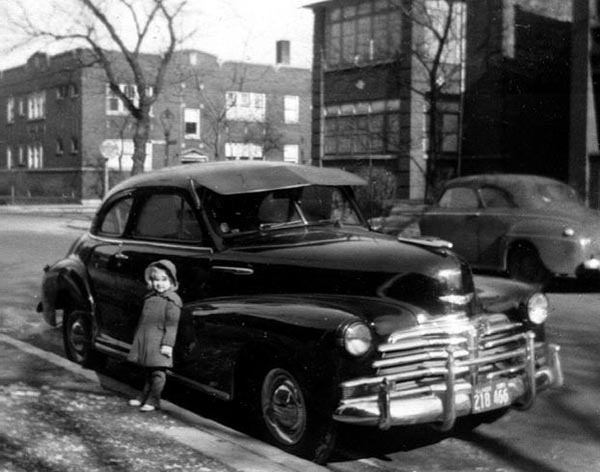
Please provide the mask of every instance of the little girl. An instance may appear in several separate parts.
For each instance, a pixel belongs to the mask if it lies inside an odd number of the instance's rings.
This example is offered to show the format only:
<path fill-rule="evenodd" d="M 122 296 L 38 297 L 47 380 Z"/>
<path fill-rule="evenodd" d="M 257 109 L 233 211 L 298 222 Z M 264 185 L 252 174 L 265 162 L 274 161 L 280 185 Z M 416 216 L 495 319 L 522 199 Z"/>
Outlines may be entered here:
<path fill-rule="evenodd" d="M 139 398 L 130 400 L 129 405 L 134 406 L 139 406 L 141 412 L 148 412 L 160 408 L 160 398 L 166 382 L 166 369 L 173 366 L 172 358 L 182 303 L 180 298 L 176 292 L 178 285 L 175 265 L 171 261 L 164 259 L 152 263 L 145 269 L 145 280 L 150 291 L 145 297 L 141 317 L 138 324 L 130 352 L 127 359 L 144 367 L 145 371 L 145 385 Z"/>

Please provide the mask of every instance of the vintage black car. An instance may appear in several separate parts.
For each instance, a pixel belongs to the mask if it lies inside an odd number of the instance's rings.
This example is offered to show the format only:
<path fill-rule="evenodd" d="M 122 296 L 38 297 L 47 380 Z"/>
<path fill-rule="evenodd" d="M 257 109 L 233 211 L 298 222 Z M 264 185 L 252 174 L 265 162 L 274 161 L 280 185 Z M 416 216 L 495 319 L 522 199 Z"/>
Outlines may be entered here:
<path fill-rule="evenodd" d="M 51 326 L 61 323 L 68 358 L 94 368 L 107 356 L 125 357 L 129 350 L 145 290 L 143 271 L 150 262 L 167 257 L 179 268 L 180 294 L 184 302 L 171 374 L 183 383 L 221 399 L 234 401 L 246 415 L 254 415 L 266 438 L 284 450 L 323 463 L 334 444 L 336 427 L 340 422 L 386 429 L 396 425 L 429 423 L 444 431 L 457 425 L 470 427 L 498 417 L 510 407 L 529 408 L 540 390 L 563 383 L 558 347 L 545 342 L 544 325 L 548 311 L 547 298 L 529 285 L 508 280 L 472 276 L 469 266 L 439 240 L 398 239 L 371 231 L 353 199 L 353 186 L 365 184 L 361 178 L 340 170 L 267 162 L 229 162 L 185 165 L 136 176 L 115 187 L 100 206 L 89 232 L 77 239 L 64 259 L 45 269 L 40 309 Z"/>

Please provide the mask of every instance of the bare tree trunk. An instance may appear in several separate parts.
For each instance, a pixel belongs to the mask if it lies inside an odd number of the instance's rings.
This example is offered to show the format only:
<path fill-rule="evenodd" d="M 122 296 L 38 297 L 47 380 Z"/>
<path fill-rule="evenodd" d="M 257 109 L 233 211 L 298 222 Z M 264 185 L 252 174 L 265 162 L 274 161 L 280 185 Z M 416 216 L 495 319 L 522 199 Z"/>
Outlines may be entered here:
<path fill-rule="evenodd" d="M 142 173 L 144 170 L 144 162 L 146 158 L 146 144 L 149 140 L 150 134 L 150 120 L 147 114 L 136 121 L 135 133 L 133 138 L 134 148 L 134 152 L 132 157 L 133 163 L 131 173 L 132 176 Z"/>

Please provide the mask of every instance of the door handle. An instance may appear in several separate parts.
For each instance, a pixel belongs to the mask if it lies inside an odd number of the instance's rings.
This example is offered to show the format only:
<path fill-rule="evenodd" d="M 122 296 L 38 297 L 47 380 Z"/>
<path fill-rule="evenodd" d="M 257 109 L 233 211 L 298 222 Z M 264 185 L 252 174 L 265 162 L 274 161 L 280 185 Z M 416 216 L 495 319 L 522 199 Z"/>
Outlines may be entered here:
<path fill-rule="evenodd" d="M 114 258 L 121 260 L 127 260 L 130 258 L 127 255 L 119 252 L 120 253 L 115 254 Z"/>

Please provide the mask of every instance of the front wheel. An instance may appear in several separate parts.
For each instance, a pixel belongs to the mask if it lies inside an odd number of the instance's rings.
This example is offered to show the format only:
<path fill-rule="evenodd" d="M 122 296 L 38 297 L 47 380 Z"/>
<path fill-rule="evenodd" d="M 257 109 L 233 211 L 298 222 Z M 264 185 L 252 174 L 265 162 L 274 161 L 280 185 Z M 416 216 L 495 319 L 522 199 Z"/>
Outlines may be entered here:
<path fill-rule="evenodd" d="M 333 448 L 335 440 L 335 426 L 331 416 L 318 410 L 312 406 L 298 377 L 293 374 L 288 370 L 281 368 L 271 368 L 265 374 L 262 381 L 260 391 L 260 408 L 261 422 L 270 442 L 288 452 L 319 463 L 324 463 L 327 459 Z"/>
<path fill-rule="evenodd" d="M 84 311 L 74 310 L 66 313 L 66 318 L 63 322 L 63 339 L 65 351 L 68 359 L 88 368 L 99 369 L 104 365 L 105 357 L 93 349 L 92 342 L 92 325 L 90 315 Z"/>

